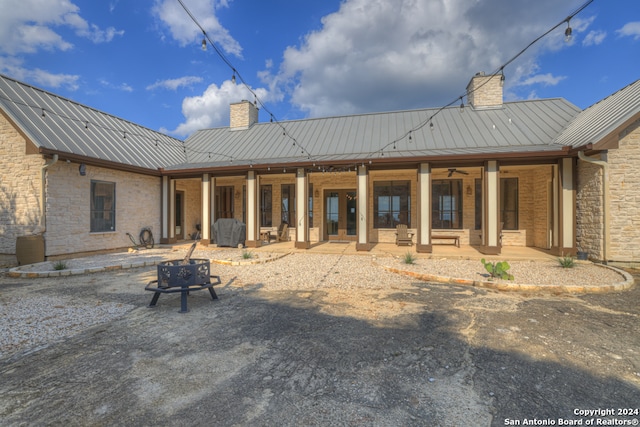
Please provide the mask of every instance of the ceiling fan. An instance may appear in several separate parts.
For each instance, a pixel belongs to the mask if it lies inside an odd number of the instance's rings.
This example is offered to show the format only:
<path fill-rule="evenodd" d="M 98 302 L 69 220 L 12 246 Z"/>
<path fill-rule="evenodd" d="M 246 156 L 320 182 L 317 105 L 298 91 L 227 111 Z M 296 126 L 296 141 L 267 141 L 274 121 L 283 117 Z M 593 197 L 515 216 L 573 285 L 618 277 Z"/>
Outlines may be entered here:
<path fill-rule="evenodd" d="M 468 172 L 461 170 L 459 170 L 455 168 L 450 168 L 449 167 L 448 172 L 449 170 L 448 177 L 450 177 L 455 173 L 463 174 L 464 175 L 468 175 Z"/>

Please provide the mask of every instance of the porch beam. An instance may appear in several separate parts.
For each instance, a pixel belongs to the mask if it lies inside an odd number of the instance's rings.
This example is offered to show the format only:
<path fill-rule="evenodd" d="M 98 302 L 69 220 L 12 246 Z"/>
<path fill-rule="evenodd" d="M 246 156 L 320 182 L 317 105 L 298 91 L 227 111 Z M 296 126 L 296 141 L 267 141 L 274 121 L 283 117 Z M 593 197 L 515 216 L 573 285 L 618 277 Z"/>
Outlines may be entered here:
<path fill-rule="evenodd" d="M 429 163 L 424 163 L 419 165 L 418 174 L 418 212 L 417 210 L 418 222 L 417 227 L 418 229 L 416 251 L 422 253 L 432 253 L 431 232 L 431 168 Z"/>
<path fill-rule="evenodd" d="M 306 173 L 304 168 L 298 168 L 296 172 L 295 192 L 296 196 L 295 200 L 296 206 L 296 236 L 295 247 L 298 249 L 309 249 L 310 247 L 308 223 L 308 176 Z"/>

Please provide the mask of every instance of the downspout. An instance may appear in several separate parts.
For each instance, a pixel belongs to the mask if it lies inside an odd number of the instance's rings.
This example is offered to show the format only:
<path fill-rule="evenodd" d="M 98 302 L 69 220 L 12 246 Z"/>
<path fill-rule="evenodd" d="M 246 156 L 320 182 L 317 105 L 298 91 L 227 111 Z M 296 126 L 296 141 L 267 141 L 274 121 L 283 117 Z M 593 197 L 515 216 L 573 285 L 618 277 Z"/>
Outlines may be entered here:
<path fill-rule="evenodd" d="M 603 261 L 606 266 L 608 260 L 607 254 L 608 244 L 607 244 L 609 229 L 609 218 L 607 212 L 607 207 L 609 204 L 609 195 L 608 162 L 601 160 L 597 160 L 585 155 L 583 151 L 578 151 L 578 156 L 580 160 L 600 166 L 603 168 L 603 244 Z"/>
<path fill-rule="evenodd" d="M 46 170 L 51 166 L 55 164 L 58 160 L 58 154 L 54 154 L 52 159 L 48 162 L 43 165 L 41 169 L 41 190 L 40 207 L 41 211 L 40 222 L 41 231 L 44 232 L 46 229 L 46 205 L 45 201 L 46 193 Z"/>

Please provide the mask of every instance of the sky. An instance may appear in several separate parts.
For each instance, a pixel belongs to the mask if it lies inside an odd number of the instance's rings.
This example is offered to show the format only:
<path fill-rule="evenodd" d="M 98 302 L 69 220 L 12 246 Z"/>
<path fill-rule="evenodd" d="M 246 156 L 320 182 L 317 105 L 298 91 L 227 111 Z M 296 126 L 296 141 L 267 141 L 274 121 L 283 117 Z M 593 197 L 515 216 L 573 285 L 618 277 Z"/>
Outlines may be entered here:
<path fill-rule="evenodd" d="M 506 101 L 561 97 L 584 109 L 640 78 L 640 0 L 594 0 L 568 23 L 563 22 L 588 0 L 352 0 L 182 0 L 198 25 L 177 0 L 0 0 L 0 73 L 108 113 L 184 140 L 197 129 L 229 126 L 229 104 L 246 99 L 260 103 L 260 122 L 294 120 L 307 118 L 438 107 L 454 102 L 457 106 L 471 77 L 478 72 L 492 73 L 504 66 Z M 510 61 L 529 44 L 559 23 L 563 24 Z M 202 49 L 203 31 L 218 51 L 208 42 L 206 51 Z M 565 42 L 566 26 L 572 27 L 572 39 Z"/>

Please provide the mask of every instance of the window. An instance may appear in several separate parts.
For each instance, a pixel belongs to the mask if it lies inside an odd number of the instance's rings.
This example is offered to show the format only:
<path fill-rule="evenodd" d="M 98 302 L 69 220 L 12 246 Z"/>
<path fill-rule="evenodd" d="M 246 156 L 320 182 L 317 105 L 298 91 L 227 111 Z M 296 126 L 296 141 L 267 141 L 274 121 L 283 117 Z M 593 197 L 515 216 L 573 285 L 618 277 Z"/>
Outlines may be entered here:
<path fill-rule="evenodd" d="M 268 227 L 272 226 L 272 185 L 260 185 L 260 212 L 261 216 L 260 221 L 260 225 Z"/>
<path fill-rule="evenodd" d="M 482 208 L 483 210 L 482 201 L 482 179 L 475 179 L 475 230 L 482 230 Z"/>
<path fill-rule="evenodd" d="M 100 232 L 115 231 L 115 183 L 98 181 L 92 180 L 90 190 L 91 201 L 90 212 L 90 232 Z"/>
<path fill-rule="evenodd" d="M 313 184 L 309 184 L 308 203 L 308 226 L 309 228 L 313 227 Z"/>
<path fill-rule="evenodd" d="M 432 183 L 432 229 L 462 229 L 462 180 L 434 180 Z"/>
<path fill-rule="evenodd" d="M 500 181 L 500 203 L 502 226 L 502 230 L 518 230 L 518 178 L 502 178 Z"/>
<path fill-rule="evenodd" d="M 216 219 L 221 218 L 234 218 L 234 186 L 221 186 L 216 188 L 216 200 L 215 204 L 216 210 Z"/>
<path fill-rule="evenodd" d="M 295 223 L 295 184 L 281 184 L 281 202 L 282 206 L 281 215 L 281 221 L 291 225 Z"/>
<path fill-rule="evenodd" d="M 405 224 L 411 228 L 410 217 L 410 192 L 411 190 L 410 181 L 380 181 L 374 183 L 374 228 L 394 228 L 399 224 Z"/>

